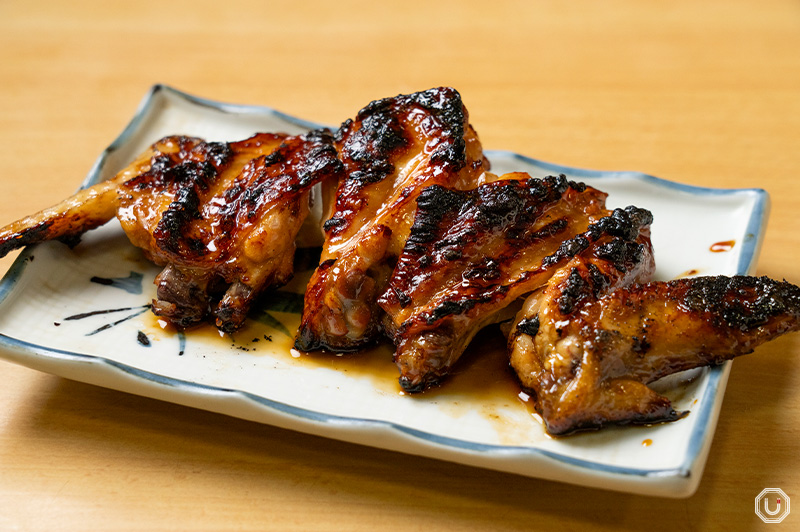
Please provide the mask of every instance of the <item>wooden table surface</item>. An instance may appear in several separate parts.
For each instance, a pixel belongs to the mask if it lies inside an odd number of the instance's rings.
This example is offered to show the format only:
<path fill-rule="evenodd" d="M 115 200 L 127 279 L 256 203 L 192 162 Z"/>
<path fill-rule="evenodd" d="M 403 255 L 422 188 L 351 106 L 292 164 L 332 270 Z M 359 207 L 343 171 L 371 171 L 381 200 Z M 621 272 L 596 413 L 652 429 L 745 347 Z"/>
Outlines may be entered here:
<path fill-rule="evenodd" d="M 0 224 L 50 205 L 73 192 L 107 144 L 122 130 L 151 84 L 162 83 L 214 100 L 270 106 L 309 120 L 337 124 L 373 99 L 447 84 L 459 89 L 486 148 L 512 150 L 544 160 L 585 168 L 641 171 L 678 182 L 711 187 L 762 187 L 771 194 L 772 208 L 757 273 L 800 283 L 800 4 L 795 0 L 639 1 L 339 2 L 153 2 L 0 0 Z M 0 361 L 0 530 L 367 530 L 747 530 L 765 527 L 753 512 L 754 497 L 765 487 L 781 488 L 800 505 L 800 334 L 784 336 L 734 363 L 708 464 L 696 495 L 685 499 L 661 499 L 592 489 L 487 471 L 328 440 L 82 384 Z M 798 529 L 798 510 L 774 530 Z M 4 258 L 0 267 L 6 271 L 13 257 Z"/>

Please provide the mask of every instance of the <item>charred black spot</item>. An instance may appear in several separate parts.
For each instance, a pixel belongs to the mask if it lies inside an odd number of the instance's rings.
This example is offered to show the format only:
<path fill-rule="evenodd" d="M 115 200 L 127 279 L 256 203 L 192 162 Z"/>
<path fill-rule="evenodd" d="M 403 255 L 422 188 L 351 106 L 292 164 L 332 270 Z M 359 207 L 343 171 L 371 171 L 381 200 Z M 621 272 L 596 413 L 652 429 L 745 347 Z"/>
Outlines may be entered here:
<path fill-rule="evenodd" d="M 263 166 L 272 166 L 283 163 L 287 160 L 287 152 L 288 146 L 285 142 L 280 145 L 274 150 L 270 153 L 262 157 L 262 162 Z"/>
<path fill-rule="evenodd" d="M 571 186 L 564 173 L 557 176 L 549 176 L 542 178 L 529 178 L 526 183 L 530 194 L 534 198 L 539 201 L 548 202 L 552 202 L 558 200 L 567 190 Z"/>
<path fill-rule="evenodd" d="M 542 262 L 542 267 L 551 267 L 563 260 L 572 258 L 588 248 L 592 242 L 584 235 L 578 235 L 570 239 L 563 241 L 556 252 L 544 258 Z"/>
<path fill-rule="evenodd" d="M 151 158 L 151 165 L 150 172 L 154 174 L 162 174 L 168 169 L 174 165 L 172 158 L 167 155 L 161 154 L 157 154 Z"/>
<path fill-rule="evenodd" d="M 498 261 L 489 257 L 484 257 L 478 261 L 471 263 L 470 267 L 464 270 L 462 274 L 463 281 L 469 281 L 470 286 L 481 285 L 496 285 L 495 281 L 499 280 L 502 274 L 501 265 Z"/>
<path fill-rule="evenodd" d="M 453 166 L 454 171 L 464 166 L 466 159 L 466 145 L 464 139 L 466 116 L 460 96 L 453 88 L 438 88 L 421 92 L 373 101 L 361 110 L 356 117 L 358 124 L 350 120 L 343 123 L 336 135 L 337 142 L 342 143 L 341 156 L 350 169 L 348 179 L 358 180 L 363 185 L 380 181 L 395 170 L 391 159 L 396 152 L 410 143 L 406 135 L 404 121 L 410 111 L 415 108 L 422 109 L 441 131 L 440 137 L 451 140 L 439 144 L 430 157 L 434 164 Z"/>
<path fill-rule="evenodd" d="M 181 244 L 184 238 L 183 232 L 185 227 L 194 219 L 199 217 L 199 207 L 200 201 L 196 190 L 192 187 L 187 187 L 179 190 L 174 200 L 163 214 L 153 233 L 158 246 L 165 251 L 176 253 L 180 250 Z"/>
<path fill-rule="evenodd" d="M 604 274 L 600 270 L 596 265 L 590 262 L 587 267 L 589 272 L 589 281 L 591 284 L 594 296 L 599 297 L 605 290 L 609 286 L 610 282 L 609 278 Z"/>
<path fill-rule="evenodd" d="M 353 167 L 347 178 L 358 181 L 364 185 L 380 181 L 394 171 L 394 165 L 390 159 L 394 152 L 408 144 L 409 140 L 405 138 L 402 125 L 396 116 L 381 113 L 363 117 L 359 128 L 348 135 L 341 149 L 342 159 L 351 163 Z"/>
<path fill-rule="evenodd" d="M 477 216 L 477 222 L 487 227 L 495 227 L 499 228 L 511 224 L 523 212 L 527 204 L 518 185 L 518 181 L 508 181 L 498 181 L 499 185 L 495 186 L 484 186 L 478 187 L 478 198 L 476 198 Z"/>
<path fill-rule="evenodd" d="M 302 154 L 302 164 L 298 165 L 296 182 L 299 189 L 304 189 L 324 179 L 338 177 L 344 170 L 333 142 L 333 138 L 328 130 L 316 130 L 304 135 L 304 146 L 305 150 Z"/>
<path fill-rule="evenodd" d="M 435 150 L 431 157 L 432 163 L 450 166 L 452 171 L 460 170 L 466 164 L 466 144 L 464 139 L 465 131 L 466 116 L 460 94 L 455 89 L 444 87 L 420 92 L 407 96 L 409 100 L 429 113 L 436 121 L 438 126 L 443 130 L 441 135 L 453 141 L 443 143 Z"/>
<path fill-rule="evenodd" d="M 485 257 L 478 262 L 473 264 L 472 267 L 464 271 L 462 276 L 464 280 L 475 281 L 482 281 L 478 284 L 494 284 L 494 281 L 500 280 L 502 273 L 500 263 L 493 259 L 488 257 Z"/>
<path fill-rule="evenodd" d="M 330 133 L 320 129 L 301 136 L 285 136 L 281 144 L 268 154 L 250 160 L 237 178 L 235 183 L 225 192 L 225 205 L 220 208 L 217 225 L 223 238 L 235 232 L 242 217 L 252 221 L 262 215 L 266 209 L 280 201 L 284 208 L 295 209 L 302 194 L 315 184 L 326 179 L 338 179 L 342 171 L 342 165 L 337 157 Z"/>
<path fill-rule="evenodd" d="M 571 258 L 583 252 L 605 235 L 615 237 L 610 241 L 601 245 L 594 251 L 598 257 L 611 261 L 618 270 L 623 271 L 631 264 L 640 260 L 644 250 L 643 246 L 635 242 L 643 229 L 652 223 L 652 215 L 649 211 L 636 207 L 631 206 L 624 209 L 616 209 L 609 215 L 602 218 L 589 226 L 586 232 L 564 241 L 556 252 L 546 257 L 542 263 L 542 267 L 549 267 Z"/>
<path fill-rule="evenodd" d="M 463 255 L 462 251 L 457 249 L 448 249 L 443 252 L 444 258 L 449 261 L 453 261 L 461 259 Z"/>
<path fill-rule="evenodd" d="M 347 223 L 347 221 L 343 218 L 333 217 L 324 222 L 323 227 L 324 231 L 329 231 L 334 228 L 339 227 Z"/>
<path fill-rule="evenodd" d="M 653 218 L 651 213 L 647 210 L 633 206 L 629 206 L 624 209 L 617 208 L 608 216 L 602 218 L 596 223 L 591 225 L 589 231 L 591 240 L 597 240 L 603 234 L 619 237 L 628 240 L 635 240 L 640 233 L 641 229 L 652 224 Z"/>
<path fill-rule="evenodd" d="M 559 311 L 563 314 L 569 314 L 573 312 L 581 297 L 585 295 L 589 287 L 577 269 L 574 267 L 565 282 L 560 296 L 558 300 Z"/>
<path fill-rule="evenodd" d="M 412 253 L 416 250 L 421 251 L 418 245 L 435 241 L 440 237 L 440 233 L 447 229 L 442 222 L 447 216 L 460 209 L 462 205 L 468 201 L 468 193 L 452 190 L 439 185 L 432 185 L 422 190 L 417 199 L 417 212 L 407 240 L 405 251 Z"/>
<path fill-rule="evenodd" d="M 611 262 L 616 269 L 621 272 L 628 270 L 631 264 L 639 262 L 644 252 L 643 246 L 635 242 L 627 241 L 615 236 L 615 238 L 599 246 L 595 251 L 595 255 L 600 258 Z"/>
<path fill-rule="evenodd" d="M 568 220 L 562 218 L 554 221 L 546 225 L 539 230 L 528 235 L 526 239 L 531 242 L 547 239 L 553 237 L 567 229 L 569 224 Z"/>
<path fill-rule="evenodd" d="M 764 277 L 735 276 L 731 277 L 718 276 L 687 279 L 679 281 L 688 287 L 682 304 L 692 311 L 708 313 L 721 325 L 747 331 L 766 324 L 771 318 L 785 314 L 800 316 L 800 288 L 784 281 L 780 282 Z"/>
<path fill-rule="evenodd" d="M 540 325 L 539 317 L 537 313 L 537 315 L 531 318 L 526 318 L 520 321 L 517 325 L 517 330 L 524 334 L 529 335 L 527 336 L 535 337 L 538 332 Z"/>
<path fill-rule="evenodd" d="M 201 153 L 206 161 L 209 161 L 218 168 L 228 164 L 234 154 L 230 144 L 222 142 L 205 142 L 199 144 L 194 150 Z"/>
<path fill-rule="evenodd" d="M 201 162 L 187 161 L 167 169 L 163 174 L 163 181 L 168 184 L 175 184 L 181 187 L 186 187 L 193 186 L 200 190 L 207 190 L 209 185 L 216 175 L 217 171 L 215 167 L 209 162 Z"/>
<path fill-rule="evenodd" d="M 476 305 L 479 301 L 471 300 L 466 300 L 462 301 L 445 301 L 438 306 L 427 316 L 426 321 L 427 325 L 432 325 L 443 318 L 452 315 L 462 314 L 468 311 Z"/>
<path fill-rule="evenodd" d="M 43 221 L 31 228 L 23 231 L 11 238 L 4 239 L 0 246 L 0 258 L 14 250 L 28 245 L 44 241 L 48 239 L 48 231 L 52 225 L 53 221 Z"/>
<path fill-rule="evenodd" d="M 142 331 L 137 331 L 137 342 L 141 345 L 146 347 L 150 347 L 151 343 L 147 334 Z"/>
<path fill-rule="evenodd" d="M 306 135 L 295 137 L 287 137 L 285 141 L 268 155 L 259 158 L 250 163 L 250 181 L 241 195 L 240 201 L 248 210 L 248 217 L 257 216 L 263 207 L 271 204 L 279 198 L 288 202 L 314 184 L 325 179 L 338 177 L 342 170 L 342 165 L 338 158 L 330 135 L 322 131 L 316 131 Z"/>
<path fill-rule="evenodd" d="M 468 193 L 451 190 L 440 185 L 431 185 L 422 190 L 417 199 L 418 208 L 429 216 L 439 219 L 443 218 L 447 214 L 456 210 L 462 205 L 467 202 L 469 197 Z"/>
<path fill-rule="evenodd" d="M 426 248 L 422 245 L 417 243 L 407 241 L 403 249 L 403 253 L 415 257 L 419 257 L 423 256 L 426 252 Z"/>
<path fill-rule="evenodd" d="M 454 138 L 451 143 L 447 143 L 442 147 L 433 152 L 430 159 L 432 164 L 445 166 L 446 165 L 452 166 L 452 171 L 457 171 L 466 165 L 466 160 L 465 154 L 466 150 L 466 142 L 463 137 Z"/>
<path fill-rule="evenodd" d="M 587 187 L 586 183 L 581 182 L 569 181 L 569 183 L 570 187 L 577 191 L 581 193 L 585 191 Z"/>

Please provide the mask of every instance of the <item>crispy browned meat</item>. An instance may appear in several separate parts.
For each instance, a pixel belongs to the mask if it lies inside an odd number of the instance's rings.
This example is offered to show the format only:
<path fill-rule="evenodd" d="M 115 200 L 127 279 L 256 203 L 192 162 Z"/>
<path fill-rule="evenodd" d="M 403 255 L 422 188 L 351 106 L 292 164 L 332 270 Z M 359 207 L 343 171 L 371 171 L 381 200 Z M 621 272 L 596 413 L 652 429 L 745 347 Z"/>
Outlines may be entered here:
<path fill-rule="evenodd" d="M 90 188 L 52 208 L 14 224 L 0 232 L 0 249 L 6 252 L 13 247 L 55 238 L 74 239 L 87 230 L 106 222 L 116 214 L 123 228 L 133 244 L 143 249 L 147 257 L 164 268 L 157 278 L 157 294 L 152 311 L 183 328 L 213 316 L 220 330 L 233 331 L 241 325 L 254 298 L 267 286 L 284 284 L 291 276 L 296 235 L 309 211 L 309 194 L 313 185 L 326 178 L 337 179 L 341 167 L 330 134 L 320 131 L 301 136 L 263 133 L 237 143 L 205 142 L 196 138 L 173 136 L 163 138 L 113 179 Z"/>
<path fill-rule="evenodd" d="M 510 338 L 511 362 L 523 386 L 533 394 L 536 407 L 551 434 L 559 435 L 613 423 L 649 423 L 674 420 L 683 415 L 673 409 L 670 400 L 656 393 L 646 385 L 660 378 L 680 371 L 719 363 L 753 351 L 759 345 L 784 333 L 800 329 L 800 287 L 762 277 L 702 277 L 621 287 L 605 295 L 596 294 L 607 290 L 597 283 L 583 263 L 575 263 L 561 270 L 538 299 L 523 311 Z"/>
<path fill-rule="evenodd" d="M 376 305 L 404 245 L 413 221 L 416 197 L 427 185 L 438 184 L 459 189 L 474 187 L 483 172 L 488 169 L 477 135 L 468 122 L 468 114 L 458 93 L 450 88 L 439 88 L 422 92 L 374 101 L 358 113 L 355 119 L 346 121 L 337 133 L 336 144 L 345 169 L 345 177 L 338 185 L 324 226 L 325 238 L 320 265 L 307 286 L 303 316 L 296 340 L 296 348 L 307 351 L 323 348 L 336 351 L 354 351 L 382 337 L 381 323 L 383 311 Z"/>
<path fill-rule="evenodd" d="M 396 348 L 394 358 L 400 370 L 400 382 L 405 391 L 421 391 L 445 376 L 477 332 L 485 325 L 513 315 L 513 305 L 519 298 L 543 287 L 555 271 L 578 254 L 591 250 L 604 256 L 607 263 L 622 265 L 630 277 L 647 278 L 654 269 L 649 237 L 650 212 L 634 208 L 610 212 L 604 208 L 606 194 L 581 183 L 570 182 L 563 176 L 535 179 L 523 174 L 510 174 L 469 191 L 457 191 L 435 186 L 425 189 L 419 198 L 415 221 L 394 273 L 379 303 L 387 311 L 386 328 L 393 336 Z M 511 315 L 503 313 L 511 307 Z"/>

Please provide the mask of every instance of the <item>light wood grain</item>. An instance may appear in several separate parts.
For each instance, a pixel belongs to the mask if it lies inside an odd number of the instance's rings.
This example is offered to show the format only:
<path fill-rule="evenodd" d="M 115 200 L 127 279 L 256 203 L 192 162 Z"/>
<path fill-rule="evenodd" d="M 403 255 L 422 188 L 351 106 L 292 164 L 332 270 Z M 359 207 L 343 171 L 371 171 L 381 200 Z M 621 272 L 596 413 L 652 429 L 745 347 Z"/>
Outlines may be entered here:
<path fill-rule="evenodd" d="M 442 85 L 454 85 L 462 94 L 484 145 L 578 167 L 642 171 L 675 181 L 712 187 L 761 187 L 770 193 L 773 207 L 757 273 L 800 283 L 800 9 L 795 0 L 638 2 L 631 1 L 339 2 L 71 2 L 3 0 L 0 5 L 0 224 L 56 202 L 76 189 L 100 152 L 120 132 L 150 85 L 161 82 L 214 100 L 267 105 L 304 118 L 336 125 L 372 99 Z M 753 513 L 753 499 L 764 487 L 780 487 L 800 503 L 800 334 L 778 340 L 735 362 L 708 464 L 697 494 L 685 500 L 665 500 L 601 491 L 480 470 L 321 439 L 64 380 L 0 361 L 0 530 L 562 530 L 750 530 L 764 526 Z M 799 512 L 775 529 L 797 527 Z M 0 262 L 3 271 L 12 263 L 9 256 Z"/>

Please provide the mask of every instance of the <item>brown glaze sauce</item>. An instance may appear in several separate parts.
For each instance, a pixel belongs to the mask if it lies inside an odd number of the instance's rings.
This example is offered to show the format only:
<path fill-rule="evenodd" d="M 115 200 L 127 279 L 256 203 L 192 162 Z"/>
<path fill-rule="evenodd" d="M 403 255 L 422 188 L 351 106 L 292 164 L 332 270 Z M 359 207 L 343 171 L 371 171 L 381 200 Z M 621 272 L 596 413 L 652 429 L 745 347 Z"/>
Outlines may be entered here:
<path fill-rule="evenodd" d="M 444 382 L 421 393 L 409 394 L 403 391 L 398 381 L 399 371 L 392 360 L 393 348 L 388 342 L 355 353 L 301 352 L 293 348 L 294 339 L 254 319 L 249 319 L 243 328 L 232 335 L 220 333 L 213 325 L 200 325 L 185 331 L 190 350 L 197 342 L 214 347 L 217 351 L 234 350 L 253 356 L 269 356 L 293 365 L 322 368 L 344 373 L 352 378 L 369 381 L 377 392 L 405 396 L 409 400 L 433 403 L 457 416 L 462 415 L 466 409 L 476 411 L 494 427 L 501 439 L 512 438 L 521 430 L 518 424 L 506 419 L 502 412 L 510 409 L 538 424 L 542 421 L 534 409 L 533 402 L 521 389 L 509 366 L 505 337 L 497 326 L 488 327 L 478 333 Z M 180 333 L 164 320 L 147 313 L 144 330 L 153 342 L 177 338 Z M 293 332 L 299 323 L 299 315 L 287 313 L 270 313 L 284 324 L 287 330 Z"/>
<path fill-rule="evenodd" d="M 388 342 L 355 353 L 303 352 L 294 349 L 294 338 L 276 330 L 251 318 L 243 328 L 232 335 L 219 332 L 213 325 L 201 325 L 188 330 L 185 334 L 192 344 L 196 342 L 215 347 L 217 351 L 235 350 L 254 356 L 269 356 L 293 365 L 322 368 L 344 373 L 352 378 L 369 381 L 375 390 L 383 393 L 405 396 L 410 400 L 432 403 L 456 416 L 463 415 L 466 409 L 477 412 L 493 426 L 501 440 L 518 441 L 522 429 L 519 420 L 526 418 L 543 428 L 544 423 L 535 409 L 534 400 L 522 390 L 516 377 L 509 366 L 505 337 L 499 326 L 489 326 L 478 333 L 451 372 L 448 378 L 439 385 L 417 394 L 406 394 L 398 383 L 399 371 L 392 360 L 393 348 Z M 144 330 L 150 340 L 156 342 L 169 338 L 174 338 L 181 334 L 164 320 L 147 312 Z M 695 376 L 681 379 L 662 391 L 674 402 L 683 401 Z M 273 312 L 272 315 L 293 333 L 301 318 L 298 314 Z M 503 413 L 516 412 L 514 421 Z M 652 440 L 646 439 L 641 444 L 646 447 L 652 444 Z M 549 439 L 549 435 L 542 429 L 541 437 Z"/>
<path fill-rule="evenodd" d="M 478 333 L 451 372 L 448 378 L 439 385 L 418 394 L 406 394 L 398 383 L 399 371 L 392 360 L 393 350 L 391 344 L 385 343 L 354 353 L 333 353 L 325 351 L 301 352 L 293 348 L 294 339 L 251 318 L 242 329 L 231 335 L 222 333 L 212 325 L 200 325 L 186 331 L 186 336 L 192 340 L 211 345 L 219 349 L 233 349 L 255 356 L 261 354 L 275 357 L 292 364 L 330 369 L 348 374 L 353 377 L 371 380 L 375 388 L 385 392 L 426 400 L 438 400 L 464 396 L 470 400 L 485 402 L 498 401 L 519 402 L 520 387 L 508 365 L 506 350 L 506 340 L 497 327 L 488 327 Z M 148 313 L 145 331 L 152 340 L 179 335 L 178 331 L 164 320 Z M 274 316 L 285 325 L 287 330 L 294 332 L 299 321 L 299 315 L 273 312 Z"/>
<path fill-rule="evenodd" d="M 517 402 L 521 389 L 509 366 L 505 338 L 497 327 L 490 326 L 480 331 L 451 371 L 450 375 L 441 384 L 416 395 L 428 398 L 463 396 L 482 402 L 497 401 Z"/>
<path fill-rule="evenodd" d="M 717 253 L 730 251 L 735 246 L 735 240 L 730 240 L 726 241 L 722 241 L 712 244 L 709 248 L 711 252 Z"/>

